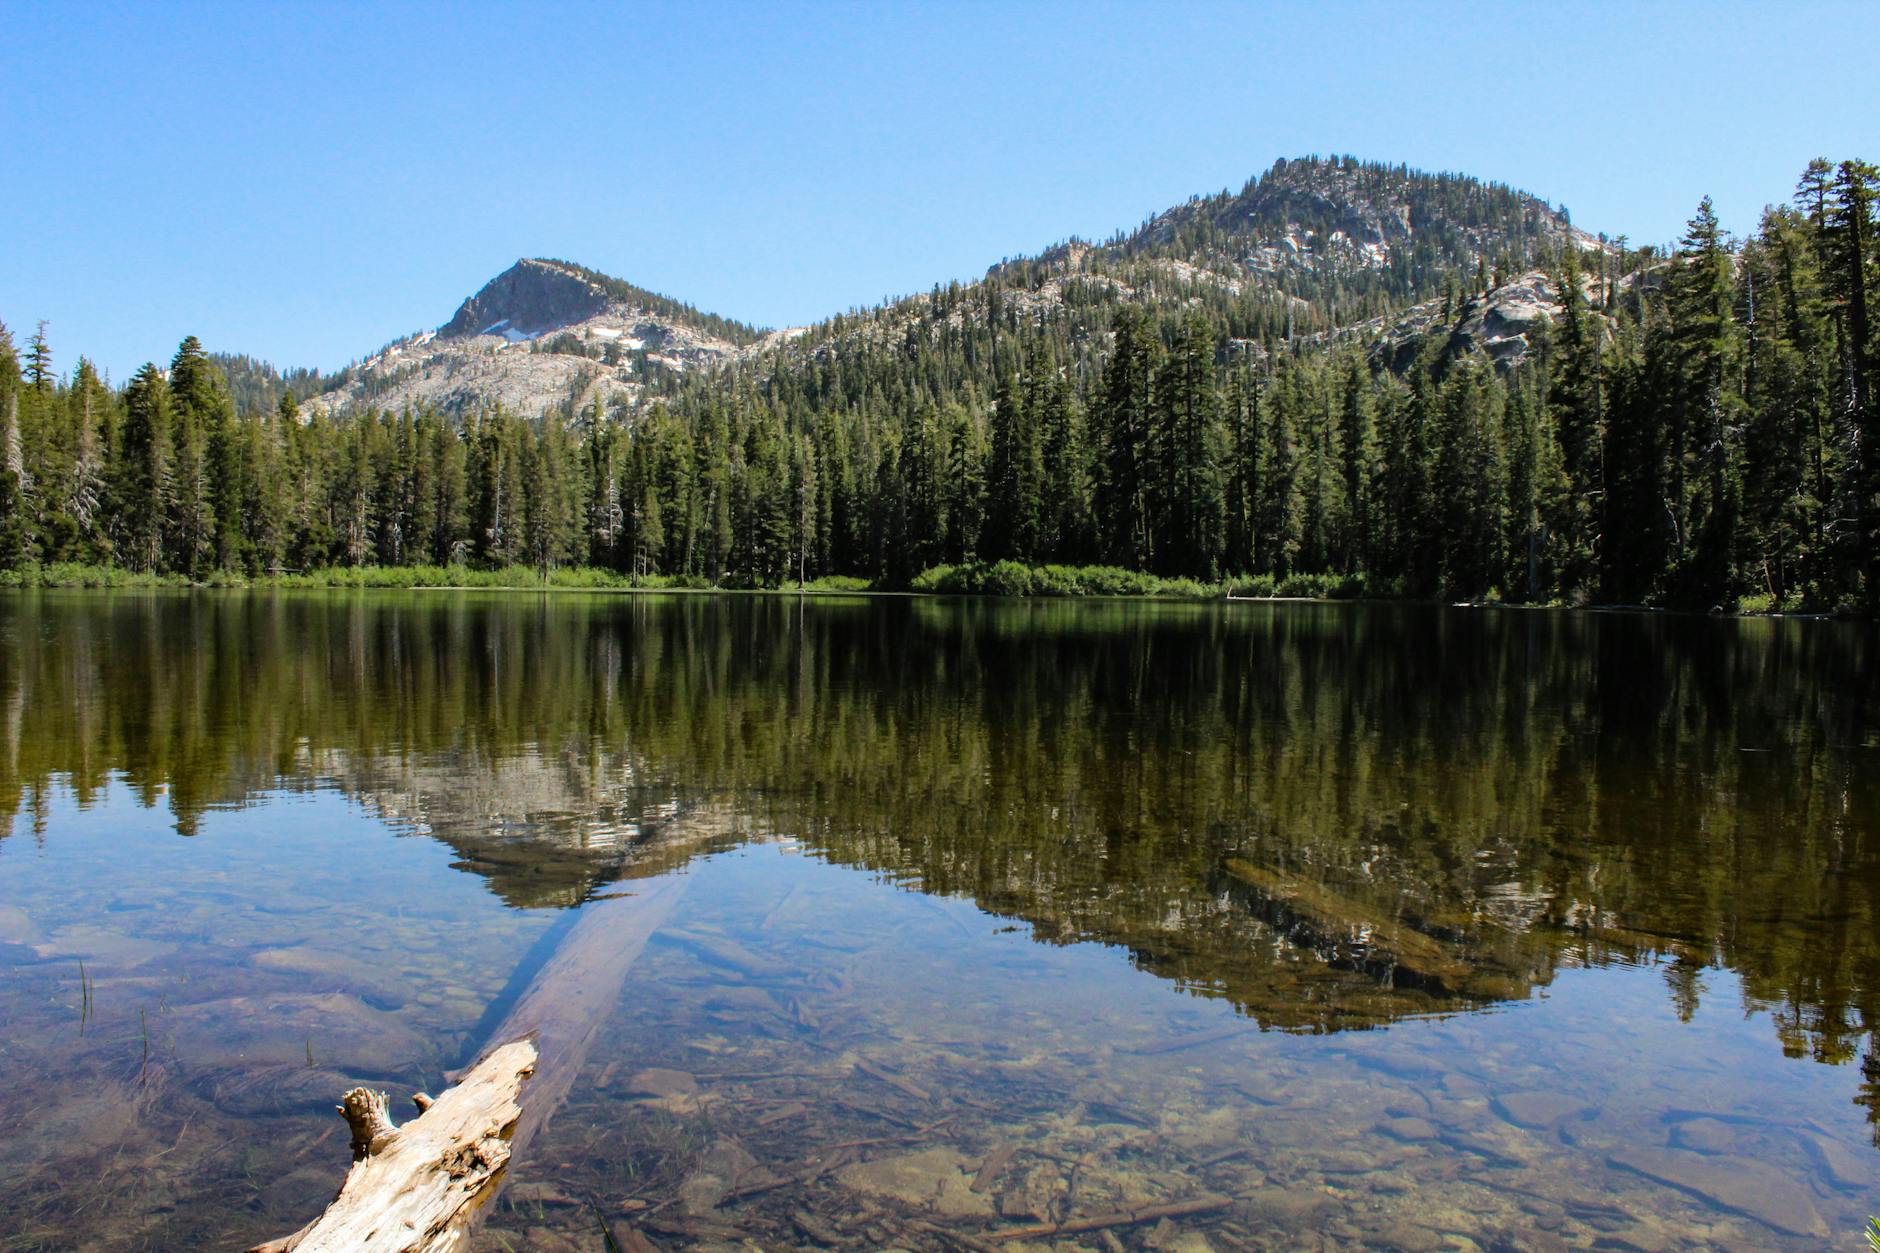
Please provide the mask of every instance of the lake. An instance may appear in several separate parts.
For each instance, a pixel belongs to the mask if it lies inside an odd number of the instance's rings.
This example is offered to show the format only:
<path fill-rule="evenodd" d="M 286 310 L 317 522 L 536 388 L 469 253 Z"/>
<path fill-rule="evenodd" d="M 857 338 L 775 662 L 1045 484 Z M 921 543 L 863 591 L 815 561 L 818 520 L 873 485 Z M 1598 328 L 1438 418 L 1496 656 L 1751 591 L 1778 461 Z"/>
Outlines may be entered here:
<path fill-rule="evenodd" d="M 336 1098 L 351 1085 L 440 1092 L 594 903 L 676 879 L 683 895 L 629 971 L 566 1101 L 519 1161 L 475 1245 L 493 1249 L 655 1248 L 1644 1250 L 1852 1248 L 1880 1200 L 1880 719 L 1871 628 L 1824 622 L 1375 606 L 437 593 L 39 593 L 0 598 L 0 1250 L 237 1247 L 295 1230 L 327 1204 L 349 1164 Z"/>

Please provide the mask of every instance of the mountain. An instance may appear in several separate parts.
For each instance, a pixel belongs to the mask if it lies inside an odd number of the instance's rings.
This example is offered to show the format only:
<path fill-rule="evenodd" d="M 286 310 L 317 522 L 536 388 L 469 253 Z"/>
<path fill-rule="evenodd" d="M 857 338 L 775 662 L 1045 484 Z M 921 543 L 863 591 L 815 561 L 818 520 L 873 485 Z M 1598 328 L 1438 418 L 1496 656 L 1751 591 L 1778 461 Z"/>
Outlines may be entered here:
<path fill-rule="evenodd" d="M 758 331 L 571 263 L 545 259 L 522 259 L 466 300 L 441 327 L 396 341 L 337 376 L 309 407 L 336 412 L 367 407 L 431 409 L 454 415 L 498 405 L 517 413 L 577 412 L 599 394 L 634 402 L 652 379 L 709 366 L 733 356 L 760 340 Z"/>
<path fill-rule="evenodd" d="M 332 378 L 311 406 L 328 410 L 430 408 L 456 416 L 497 405 L 528 416 L 552 412 L 572 417 L 598 398 L 631 411 L 722 365 L 754 369 L 763 377 L 822 366 L 900 344 L 938 343 L 966 325 L 1019 317 L 1036 326 L 1067 319 L 1087 342 L 1099 345 L 1112 308 L 1130 304 L 1161 312 L 1196 306 L 1225 319 L 1232 353 L 1259 356 L 1274 343 L 1310 338 L 1366 336 L 1381 342 L 1383 361 L 1399 362 L 1439 333 L 1439 315 L 1463 312 L 1463 290 L 1474 296 L 1479 325 L 1450 327 L 1442 351 L 1458 356 L 1481 349 L 1504 368 L 1524 360 L 1535 333 L 1559 311 L 1554 282 L 1537 267 L 1567 246 L 1602 256 L 1611 250 L 1544 201 L 1504 185 L 1342 158 L 1282 160 L 1238 191 L 1194 198 L 1100 244 L 1074 239 L 991 267 L 984 278 L 789 331 L 764 333 L 565 261 L 525 258 L 489 282 L 437 329 L 399 340 Z"/>
<path fill-rule="evenodd" d="M 1196 305 L 1223 315 L 1240 347 L 1360 329 L 1425 337 L 1433 328 L 1421 317 L 1400 328 L 1396 316 L 1447 296 L 1454 307 L 1470 291 L 1530 329 L 1559 311 L 1555 293 L 1538 268 L 1569 246 L 1594 257 L 1614 254 L 1603 240 L 1572 226 L 1564 212 L 1525 192 L 1456 174 L 1433 174 L 1341 157 L 1283 160 L 1236 191 L 1192 199 L 1098 245 L 1072 238 L 1033 257 L 1011 258 L 992 267 L 983 283 L 885 307 L 875 319 L 902 336 L 910 323 L 930 319 L 937 306 L 954 318 L 963 304 L 985 313 L 995 306 L 1037 318 L 1107 299 L 1162 310 Z M 1498 354 L 1504 365 L 1519 360 L 1525 349 Z M 1513 338 L 1493 331 L 1481 341 Z"/>
<path fill-rule="evenodd" d="M 561 260 L 521 260 L 439 324 L 329 378 L 227 358 L 219 371 L 194 338 L 114 392 L 84 365 L 61 381 L 41 333 L 19 350 L 0 338 L 0 576 L 78 562 L 195 579 L 357 567 L 465 566 L 495 578 L 586 565 L 579 578 L 768 587 L 823 578 L 894 588 L 1048 594 L 1142 590 L 1151 574 L 1197 596 L 1218 588 L 1715 607 L 1740 603 L 1833 608 L 1880 605 L 1880 474 L 1863 451 L 1880 442 L 1880 340 L 1872 321 L 1880 173 L 1863 160 L 1810 161 L 1794 203 L 1770 205 L 1754 235 L 1732 239 L 1703 198 L 1674 248 L 1628 248 L 1585 233 L 1543 200 L 1495 183 L 1339 158 L 1282 162 L 1239 189 L 1187 200 L 1101 242 L 1073 239 L 919 294 L 768 334 Z M 273 400 L 290 390 L 305 410 L 353 413 L 344 421 L 275 421 Z"/>
<path fill-rule="evenodd" d="M 1564 213 L 1526 192 L 1456 174 L 1434 174 L 1347 158 L 1283 160 L 1236 192 L 1196 199 L 1159 215 L 1112 247 L 1128 255 L 1172 257 L 1233 277 L 1261 277 L 1302 298 L 1318 303 L 1376 293 L 1398 301 L 1439 293 L 1446 275 L 1485 264 L 1511 270 L 1572 242 L 1585 250 L 1599 247 L 1599 240 L 1573 227 Z"/>

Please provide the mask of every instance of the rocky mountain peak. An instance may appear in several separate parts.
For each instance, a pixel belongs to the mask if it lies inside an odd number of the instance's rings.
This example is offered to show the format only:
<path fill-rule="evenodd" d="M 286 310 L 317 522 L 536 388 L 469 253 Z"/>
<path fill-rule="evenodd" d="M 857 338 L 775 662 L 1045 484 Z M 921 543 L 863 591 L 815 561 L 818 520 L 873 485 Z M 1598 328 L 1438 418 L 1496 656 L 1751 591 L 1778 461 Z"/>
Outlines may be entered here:
<path fill-rule="evenodd" d="M 603 287 L 572 267 L 541 259 L 521 259 L 461 304 L 453 317 L 438 330 L 438 339 L 454 339 L 480 335 L 500 335 L 513 341 L 527 339 L 585 321 L 602 313 L 608 307 L 609 295 Z"/>
<path fill-rule="evenodd" d="M 365 407 L 433 409 L 456 417 L 497 406 L 532 416 L 546 412 L 579 413 L 594 401 L 635 403 L 651 382 L 720 363 L 761 338 L 757 330 L 569 262 L 537 258 L 520 260 L 466 299 L 444 326 L 394 342 L 345 371 L 302 408 L 333 413 Z"/>
<path fill-rule="evenodd" d="M 1385 283 L 1396 300 L 1431 294 L 1444 270 L 1469 270 L 1479 262 L 1505 261 L 1524 269 L 1540 256 L 1571 242 L 1585 249 L 1599 246 L 1594 238 L 1572 227 L 1564 214 L 1536 196 L 1499 183 L 1346 157 L 1283 159 L 1237 191 L 1197 197 L 1150 220 L 1121 246 L 1136 255 L 1178 256 L 1233 272 L 1283 280 L 1310 274 L 1396 271 Z"/>

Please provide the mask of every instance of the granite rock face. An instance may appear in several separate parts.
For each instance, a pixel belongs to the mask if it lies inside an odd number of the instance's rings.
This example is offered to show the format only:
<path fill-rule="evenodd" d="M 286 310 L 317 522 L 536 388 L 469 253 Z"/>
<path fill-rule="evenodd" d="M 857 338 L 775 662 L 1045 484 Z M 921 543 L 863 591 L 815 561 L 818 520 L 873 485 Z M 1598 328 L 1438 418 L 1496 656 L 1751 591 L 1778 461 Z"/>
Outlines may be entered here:
<path fill-rule="evenodd" d="M 437 330 L 437 339 L 446 340 L 493 334 L 506 337 L 529 338 L 594 318 L 606 311 L 609 301 L 605 289 L 574 270 L 548 261 L 523 259 L 496 277 L 461 305 L 452 319 Z"/>

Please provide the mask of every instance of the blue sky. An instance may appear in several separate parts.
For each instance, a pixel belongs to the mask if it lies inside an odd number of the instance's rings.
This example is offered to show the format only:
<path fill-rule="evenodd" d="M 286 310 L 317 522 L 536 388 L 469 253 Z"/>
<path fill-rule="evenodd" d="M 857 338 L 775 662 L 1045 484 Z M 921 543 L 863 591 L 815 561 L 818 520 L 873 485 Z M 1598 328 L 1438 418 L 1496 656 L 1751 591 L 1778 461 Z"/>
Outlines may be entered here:
<path fill-rule="evenodd" d="M 43 317 L 62 368 L 83 351 L 121 379 L 146 358 L 166 359 L 183 334 L 282 363 L 336 367 L 403 333 L 442 323 L 464 297 L 521 255 L 562 256 L 758 325 L 789 325 L 960 277 L 1074 234 L 1101 237 L 1193 194 L 1238 186 L 1281 156 L 1338 152 L 1503 180 L 1568 206 L 1579 226 L 1643 240 L 1670 240 L 1706 192 L 1732 230 L 1749 230 L 1764 202 L 1784 198 L 1810 155 L 1880 157 L 1880 4 L 1774 4 L 908 4 L 152 5 L 0 0 L 0 317 L 20 335 Z"/>

